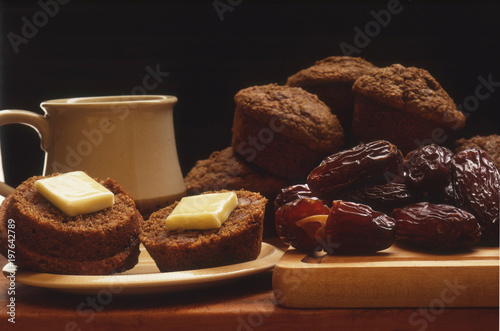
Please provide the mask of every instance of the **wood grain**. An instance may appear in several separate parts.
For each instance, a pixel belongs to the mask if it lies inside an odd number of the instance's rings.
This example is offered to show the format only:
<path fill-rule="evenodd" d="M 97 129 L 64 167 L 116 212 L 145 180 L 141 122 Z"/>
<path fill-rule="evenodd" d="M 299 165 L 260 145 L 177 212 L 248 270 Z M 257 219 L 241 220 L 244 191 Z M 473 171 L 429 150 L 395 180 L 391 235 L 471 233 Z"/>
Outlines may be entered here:
<path fill-rule="evenodd" d="M 282 296 L 281 305 L 285 307 L 299 308 L 398 307 L 497 307 L 499 300 L 499 247 L 484 247 L 452 254 L 440 254 L 409 249 L 395 245 L 388 249 L 370 256 L 328 256 L 312 258 L 292 248 L 287 251 L 275 268 L 273 274 L 273 290 Z"/>

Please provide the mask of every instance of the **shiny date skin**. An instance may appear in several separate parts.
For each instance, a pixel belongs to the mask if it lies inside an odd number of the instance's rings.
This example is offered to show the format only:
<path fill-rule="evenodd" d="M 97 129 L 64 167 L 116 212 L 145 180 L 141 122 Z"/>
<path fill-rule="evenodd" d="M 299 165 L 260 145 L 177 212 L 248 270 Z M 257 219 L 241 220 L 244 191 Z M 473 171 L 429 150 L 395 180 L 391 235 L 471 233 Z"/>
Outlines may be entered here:
<path fill-rule="evenodd" d="M 432 144 L 414 150 L 408 153 L 404 160 L 401 171 L 406 183 L 410 188 L 428 191 L 441 191 L 450 184 L 450 173 L 451 163 L 454 153 L 448 148 Z"/>
<path fill-rule="evenodd" d="M 296 199 L 283 205 L 276 210 L 275 215 L 275 224 L 277 234 L 284 243 L 309 254 L 313 254 L 320 245 L 315 235 L 317 230 L 324 225 L 322 222 L 313 221 L 315 222 L 298 223 L 311 216 L 320 215 L 328 215 L 331 209 L 322 203 L 322 201 L 316 198 L 309 198 L 305 197 Z"/>
<path fill-rule="evenodd" d="M 368 254 L 383 250 L 389 247 L 394 243 L 395 237 L 395 221 L 390 217 L 383 213 L 374 210 L 368 206 L 362 204 L 339 200 L 333 201 L 332 207 L 324 228 L 319 229 L 320 236 L 327 242 L 334 245 L 333 254 Z"/>
<path fill-rule="evenodd" d="M 429 248 L 443 250 L 469 247 L 477 243 L 480 238 L 498 244 L 498 235 L 500 192 L 500 174 L 485 152 L 474 150 L 463 151 L 455 155 L 448 149 L 435 145 L 426 146 L 409 153 L 403 161 L 399 151 L 388 157 L 391 144 L 382 140 L 370 144 L 360 145 L 352 149 L 337 153 L 324 160 L 309 176 L 307 184 L 294 185 L 283 189 L 275 201 L 277 231 L 283 241 L 309 254 L 314 253 L 323 248 L 329 254 L 368 254 L 389 247 L 395 239 L 411 241 L 418 245 Z M 385 171 L 394 171 L 399 163 L 404 182 L 396 181 L 383 184 L 373 184 L 373 178 L 379 176 Z M 374 220 L 386 220 L 385 225 L 374 226 Z M 388 159 L 393 161 L 392 166 L 386 167 L 382 166 Z M 355 173 L 354 169 L 370 169 L 362 174 Z M 356 153 L 365 160 L 360 160 L 353 157 Z M 384 155 L 381 160 L 376 161 L 376 155 Z M 310 216 L 328 214 L 327 218 Z"/>
<path fill-rule="evenodd" d="M 499 240 L 500 204 L 500 173 L 493 163 L 484 151 L 475 149 L 469 149 L 457 153 L 452 160 L 451 169 L 453 187 L 456 205 L 474 215 L 481 226 L 482 232 L 482 238 L 486 241 L 498 244 Z"/>
<path fill-rule="evenodd" d="M 296 184 L 283 188 L 277 195 L 274 202 L 274 209 L 275 211 L 283 205 L 285 204 L 301 198 L 315 198 L 315 195 L 312 193 L 307 184 Z"/>
<path fill-rule="evenodd" d="M 342 199 L 344 200 L 356 202 L 368 205 L 374 209 L 389 214 L 394 208 L 402 207 L 418 201 L 424 197 L 418 192 L 410 190 L 405 183 L 390 182 L 386 184 L 373 185 L 356 188 L 347 191 L 341 194 Z"/>
<path fill-rule="evenodd" d="M 460 209 L 454 206 L 442 204 L 433 204 L 426 202 L 420 202 L 401 208 L 396 209 L 390 214 L 396 221 L 396 239 L 408 241 L 414 244 L 425 248 L 442 250 L 468 248 L 474 245 L 479 241 L 481 234 L 481 230 L 479 224 L 474 216 L 470 213 Z"/>
<path fill-rule="evenodd" d="M 379 177 L 383 178 L 386 173 L 394 174 L 395 175 L 399 173 L 399 167 L 403 158 L 401 153 L 395 145 L 383 140 L 379 140 L 368 143 L 359 145 L 349 149 L 336 153 L 324 159 L 319 166 L 312 170 L 307 179 L 307 183 L 310 189 L 316 196 L 326 199 L 336 199 L 338 192 L 346 189 L 360 183 L 365 183 L 372 178 Z"/>

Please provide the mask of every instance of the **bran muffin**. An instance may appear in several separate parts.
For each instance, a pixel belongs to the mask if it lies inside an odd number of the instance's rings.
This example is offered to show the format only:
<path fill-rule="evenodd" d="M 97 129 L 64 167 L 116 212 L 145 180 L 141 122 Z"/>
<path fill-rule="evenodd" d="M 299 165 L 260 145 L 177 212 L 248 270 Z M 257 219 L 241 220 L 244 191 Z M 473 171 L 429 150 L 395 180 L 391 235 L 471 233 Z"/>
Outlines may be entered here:
<path fill-rule="evenodd" d="M 86 274 L 101 275 L 124 270 L 134 265 L 137 261 L 139 250 L 139 242 L 138 238 L 142 217 L 136 208 L 132 199 L 121 187 L 117 182 L 111 179 L 96 180 L 102 185 L 113 192 L 115 201 L 112 206 L 97 212 L 71 217 L 66 215 L 41 195 L 34 187 L 35 181 L 44 177 L 36 176 L 27 180 L 17 187 L 13 194 L 4 200 L 0 212 L 0 245 L 1 253 L 5 255 L 7 248 L 6 233 L 9 218 L 15 221 L 16 237 L 16 265 L 21 268 L 39 272 L 63 274 Z"/>
<path fill-rule="evenodd" d="M 456 107 L 452 99 L 435 79 L 426 70 L 413 67 L 405 67 L 399 64 L 394 64 L 388 67 L 377 69 L 357 79 L 353 86 L 353 90 L 356 94 L 352 130 L 354 136 L 364 142 L 382 139 L 388 140 L 406 153 L 420 146 L 440 140 L 453 138 L 465 125 L 465 117 Z"/>
<path fill-rule="evenodd" d="M 187 189 L 189 195 L 199 194 L 208 191 L 215 191 L 223 189 L 232 190 L 238 190 L 243 189 L 254 192 L 258 192 L 268 199 L 273 199 L 281 189 L 289 183 L 288 179 L 281 178 L 268 173 L 264 170 L 256 167 L 246 162 L 241 156 L 234 152 L 233 147 L 228 147 L 222 150 L 213 152 L 207 159 L 197 161 L 195 166 L 190 170 L 184 179 Z"/>
<path fill-rule="evenodd" d="M 249 87 L 238 92 L 235 96 L 236 106 L 232 130 L 232 148 L 248 162 L 254 163 L 274 175 L 292 179 L 304 178 L 313 167 L 326 156 L 338 150 L 343 144 L 344 135 L 343 130 L 336 116 L 332 114 L 328 107 L 314 95 L 300 88 L 270 84 L 271 85 Z"/>
<path fill-rule="evenodd" d="M 351 131 L 352 120 L 354 104 L 354 95 L 352 88 L 354 81 L 361 76 L 377 68 L 375 65 L 359 57 L 339 56 L 332 56 L 318 61 L 311 67 L 304 69 L 289 77 L 286 84 L 290 86 L 300 87 L 309 92 L 317 95 L 331 110 L 338 118 L 345 132 Z"/>
<path fill-rule="evenodd" d="M 149 219 L 142 224 L 140 237 L 141 241 L 162 272 L 187 270 L 214 267 L 253 260 L 257 258 L 261 248 L 264 211 L 267 200 L 259 194 L 243 190 L 235 191 L 238 199 L 238 204 L 220 228 L 201 230 L 168 231 L 165 226 L 165 220 L 175 208 L 178 202 L 153 213 Z"/>
<path fill-rule="evenodd" d="M 455 153 L 468 149 L 477 149 L 484 150 L 493 162 L 497 168 L 500 172 L 500 135 L 492 134 L 493 135 L 483 136 L 478 135 L 468 139 L 462 138 L 455 141 L 454 144 L 454 149 Z"/>

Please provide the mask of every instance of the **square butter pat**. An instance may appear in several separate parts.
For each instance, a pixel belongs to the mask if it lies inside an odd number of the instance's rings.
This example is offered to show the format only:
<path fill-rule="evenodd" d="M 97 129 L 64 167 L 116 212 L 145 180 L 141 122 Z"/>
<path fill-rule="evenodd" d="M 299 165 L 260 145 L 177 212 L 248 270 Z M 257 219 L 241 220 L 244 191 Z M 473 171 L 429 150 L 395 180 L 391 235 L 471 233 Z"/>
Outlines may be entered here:
<path fill-rule="evenodd" d="M 233 192 L 224 192 L 220 193 L 213 193 L 187 197 L 182 198 L 170 215 L 166 218 L 165 223 L 167 230 L 202 230 L 216 228 L 220 228 L 238 204 L 237 195 Z"/>
<path fill-rule="evenodd" d="M 35 181 L 35 189 L 54 205 L 67 215 L 72 216 L 96 212 L 111 206 L 114 204 L 114 194 L 85 173 L 81 171 L 76 171 L 52 177 L 42 179 Z"/>

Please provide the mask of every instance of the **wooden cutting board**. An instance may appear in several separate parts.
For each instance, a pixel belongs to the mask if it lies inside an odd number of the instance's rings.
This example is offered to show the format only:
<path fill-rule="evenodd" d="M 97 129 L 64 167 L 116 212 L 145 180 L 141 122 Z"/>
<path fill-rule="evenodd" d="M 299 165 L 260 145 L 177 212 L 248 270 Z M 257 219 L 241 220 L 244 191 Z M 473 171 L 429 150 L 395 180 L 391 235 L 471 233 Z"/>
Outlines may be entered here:
<path fill-rule="evenodd" d="M 310 257 L 292 248 L 288 249 L 275 267 L 273 273 L 273 288 L 276 300 L 280 306 L 294 308 L 400 307 L 426 307 L 434 309 L 441 309 L 445 307 L 497 307 L 499 303 L 499 247 L 482 247 L 471 250 L 446 254 L 436 254 L 396 245 L 370 256 L 334 256 L 326 255 L 318 258 Z"/>

